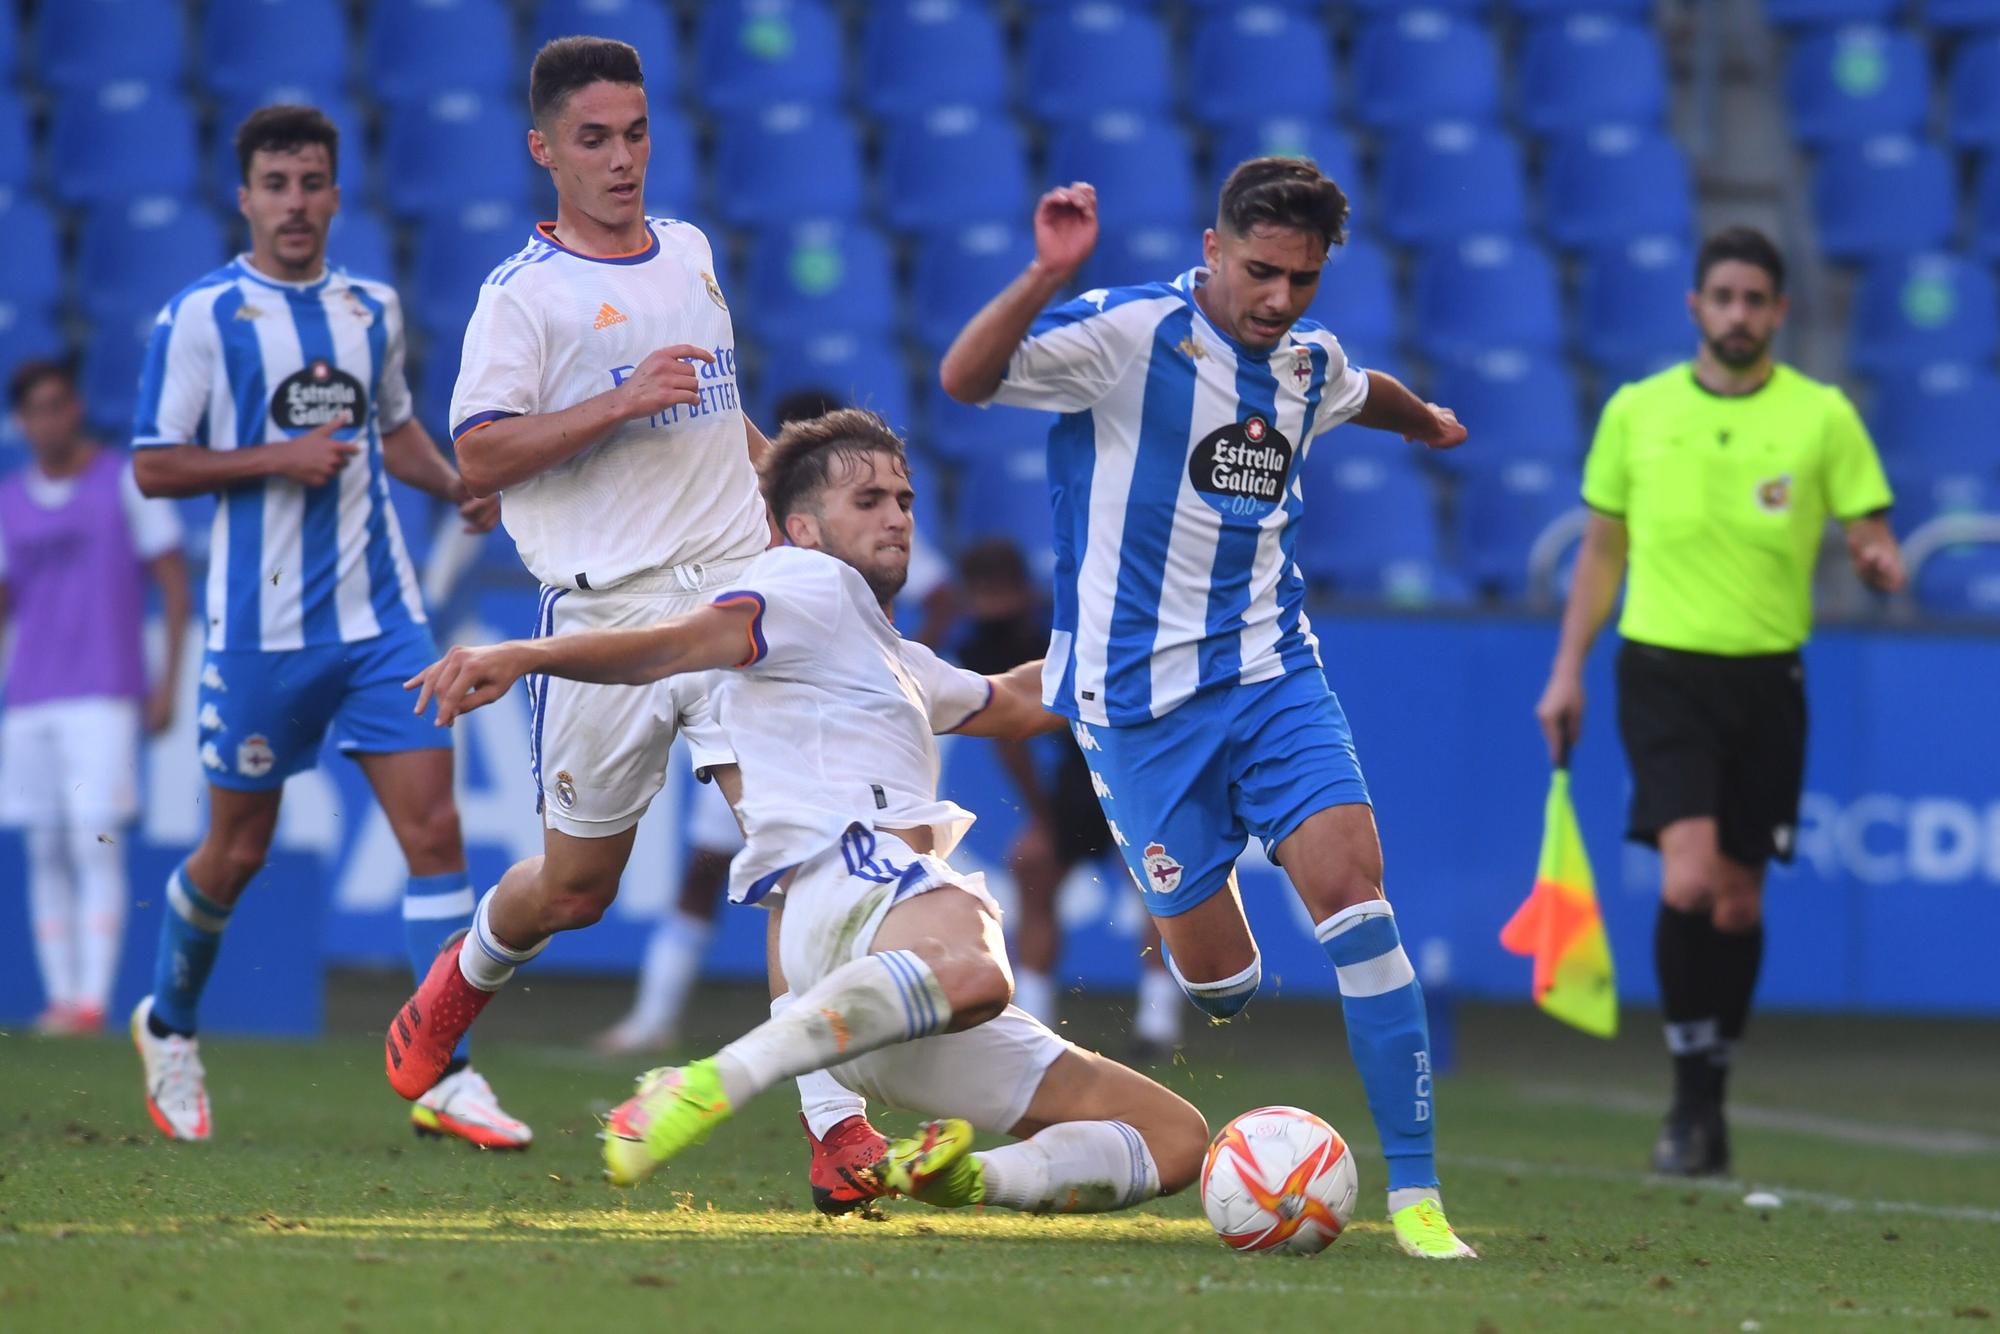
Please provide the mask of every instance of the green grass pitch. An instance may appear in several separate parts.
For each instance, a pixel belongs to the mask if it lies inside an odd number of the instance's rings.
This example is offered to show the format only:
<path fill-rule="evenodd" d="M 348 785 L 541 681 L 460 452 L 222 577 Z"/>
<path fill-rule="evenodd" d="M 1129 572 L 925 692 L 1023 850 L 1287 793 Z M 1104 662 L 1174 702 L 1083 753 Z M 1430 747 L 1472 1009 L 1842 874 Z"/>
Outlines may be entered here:
<path fill-rule="evenodd" d="M 1991 1329 L 2000 1312 L 2000 1071 L 1992 1024 L 1786 1018 L 1759 1021 L 1738 1074 L 1737 1183 L 1665 1183 L 1641 1173 L 1665 1083 L 1651 1016 L 1627 1014 L 1627 1037 L 1602 1045 L 1524 1010 L 1467 1008 L 1459 1019 L 1459 1068 L 1439 1084 L 1442 1167 L 1451 1217 L 1485 1257 L 1476 1264 L 1430 1265 L 1397 1254 L 1381 1211 L 1381 1163 L 1334 1008 L 1264 1000 L 1234 1026 L 1195 1032 L 1183 1060 L 1159 1072 L 1218 1124 L 1251 1105 L 1292 1101 L 1331 1119 L 1356 1147 L 1363 1189 L 1355 1223 L 1337 1245 L 1313 1260 L 1234 1256 L 1215 1243 L 1192 1192 L 1121 1215 L 1076 1218 L 951 1214 L 897 1201 L 878 1219 L 825 1220 L 810 1211 L 792 1099 L 776 1092 L 640 1190 L 620 1194 L 598 1180 L 595 1118 L 627 1089 L 637 1064 L 594 1059 L 578 1040 L 617 1005 L 603 986 L 535 979 L 490 1010 L 478 1062 L 540 1139 L 525 1156 L 415 1140 L 381 1073 L 379 1041 L 367 1033 L 401 998 L 393 978 L 345 977 L 332 988 L 332 1037 L 306 1045 L 213 1039 L 206 1051 L 218 1138 L 207 1146 L 170 1146 L 153 1132 L 140 1098 L 137 1062 L 126 1043 L 0 1035 L 0 1330 L 914 1330 L 1233 1331 L 1271 1328 L 1406 1331 Z M 727 1036 L 762 1012 L 749 991 L 720 988 L 701 997 L 700 1045 Z M 1116 1050 L 1123 1019 L 1112 1002 L 1076 999 L 1072 1035 Z M 1757 1211 L 1740 1203 L 1752 1186 L 1777 1190 L 1784 1207 Z M 877 1119 L 893 1131 L 913 1118 L 883 1108 Z"/>

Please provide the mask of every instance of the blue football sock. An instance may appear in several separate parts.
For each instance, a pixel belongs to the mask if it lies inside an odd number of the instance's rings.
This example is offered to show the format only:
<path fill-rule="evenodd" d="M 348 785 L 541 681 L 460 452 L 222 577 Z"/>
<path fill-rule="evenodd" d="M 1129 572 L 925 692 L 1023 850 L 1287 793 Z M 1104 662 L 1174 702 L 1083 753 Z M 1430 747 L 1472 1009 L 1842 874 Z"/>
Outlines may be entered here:
<path fill-rule="evenodd" d="M 156 1027 L 191 1037 L 197 1030 L 197 1010 L 231 912 L 202 895 L 187 876 L 185 862 L 168 876 L 166 904 L 156 956 L 152 1016 Z"/>
<path fill-rule="evenodd" d="M 1316 934 L 1337 970 L 1352 1058 L 1362 1081 L 1387 1163 L 1389 1191 L 1437 1186 L 1428 1027 L 1422 991 L 1401 942 L 1393 914 L 1386 901 L 1376 900 L 1350 907 L 1319 924 Z"/>
<path fill-rule="evenodd" d="M 414 976 L 420 984 L 451 934 L 471 927 L 476 900 L 469 871 L 461 870 L 428 876 L 411 876 L 407 882 L 403 905 L 403 921 L 406 946 Z M 469 1033 L 453 1051 L 454 1062 L 469 1060 Z"/>

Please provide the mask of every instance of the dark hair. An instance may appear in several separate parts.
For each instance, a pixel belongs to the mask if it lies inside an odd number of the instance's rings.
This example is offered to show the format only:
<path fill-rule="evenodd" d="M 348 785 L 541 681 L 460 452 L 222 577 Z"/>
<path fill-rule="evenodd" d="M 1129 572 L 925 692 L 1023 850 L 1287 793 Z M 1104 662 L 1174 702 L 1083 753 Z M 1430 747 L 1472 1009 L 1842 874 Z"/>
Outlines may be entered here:
<path fill-rule="evenodd" d="M 1704 241 L 1696 257 L 1694 277 L 1695 290 L 1700 291 L 1711 268 L 1721 262 L 1740 261 L 1763 269 L 1771 276 L 1774 294 L 1783 294 L 1785 286 L 1785 263 L 1777 246 L 1760 230 L 1746 226 L 1734 226 L 1713 234 Z"/>
<path fill-rule="evenodd" d="M 533 61 L 530 78 L 531 117 L 537 126 L 544 126 L 549 118 L 560 112 L 572 94 L 598 81 L 645 87 L 639 54 L 630 44 L 612 39 L 586 36 L 570 36 L 552 40 L 540 48 Z"/>
<path fill-rule="evenodd" d="M 957 565 L 959 581 L 966 586 L 989 585 L 1026 586 L 1030 584 L 1029 569 L 1020 547 L 1011 539 L 1003 537 L 990 537 L 971 544 L 961 553 Z"/>
<path fill-rule="evenodd" d="M 54 381 L 61 383 L 74 395 L 78 387 L 75 373 L 63 363 L 48 359 L 32 359 L 19 364 L 8 379 L 9 407 L 17 411 L 30 395 L 44 383 Z"/>
<path fill-rule="evenodd" d="M 781 524 L 791 513 L 814 508 L 818 497 L 832 480 L 835 460 L 855 461 L 872 454 L 886 454 L 908 469 L 904 443 L 880 416 L 865 409 L 843 408 L 816 417 L 784 425 L 759 467 L 761 484 L 768 505 Z"/>
<path fill-rule="evenodd" d="M 1310 158 L 1270 156 L 1245 160 L 1231 172 L 1221 191 L 1216 226 L 1240 237 L 1261 226 L 1288 227 L 1317 234 L 1329 248 L 1344 243 L 1350 204 L 1340 186 L 1322 173 Z"/>
<path fill-rule="evenodd" d="M 787 393 L 779 398 L 773 409 L 775 425 L 780 428 L 792 422 L 822 416 L 848 406 L 847 402 L 838 394 L 820 387 L 802 387 Z"/>
<path fill-rule="evenodd" d="M 314 107 L 291 104 L 273 104 L 252 112 L 237 128 L 234 143 L 243 182 L 249 184 L 252 156 L 259 151 L 289 153 L 313 144 L 323 145 L 326 149 L 330 173 L 337 179 L 339 130 L 323 112 Z"/>

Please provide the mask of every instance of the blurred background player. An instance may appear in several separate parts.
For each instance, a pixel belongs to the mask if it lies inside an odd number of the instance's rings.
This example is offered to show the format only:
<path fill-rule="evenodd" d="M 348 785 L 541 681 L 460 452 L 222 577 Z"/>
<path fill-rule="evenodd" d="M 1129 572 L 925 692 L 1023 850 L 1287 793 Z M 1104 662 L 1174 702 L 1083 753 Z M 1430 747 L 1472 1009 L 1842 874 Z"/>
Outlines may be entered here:
<path fill-rule="evenodd" d="M 1800 649 L 1811 629 L 1813 573 L 1829 515 L 1841 522 L 1855 573 L 1870 586 L 1892 592 L 1905 581 L 1901 553 L 1885 518 L 1893 497 L 1868 432 L 1846 395 L 1773 359 L 1772 342 L 1787 315 L 1782 255 L 1761 232 L 1736 227 L 1710 237 L 1698 253 L 1688 309 L 1700 337 L 1694 358 L 1619 389 L 1606 405 L 1584 468 L 1582 492 L 1590 514 L 1548 683 L 1535 711 L 1554 757 L 1565 755 L 1579 735 L 1584 711 L 1582 667 L 1630 569 L 1617 661 L 1618 723 L 1632 779 L 1627 837 L 1658 848 L 1662 875 L 1654 954 L 1675 1091 L 1651 1159 L 1654 1171 L 1674 1175 L 1722 1174 L 1731 1163 L 1723 1104 L 1733 1050 L 1745 1031 L 1763 955 L 1762 888 L 1768 860 L 1792 861 L 1804 773 L 1806 710 Z"/>
<path fill-rule="evenodd" d="M 1241 162 L 1225 181 L 1201 265 L 1165 282 L 1092 291 L 1044 313 L 1096 246 L 1097 196 L 1082 182 L 1044 194 L 1034 215 L 1035 259 L 958 334 L 939 367 L 943 389 L 964 403 L 995 402 L 1065 414 L 1050 433 L 1049 480 L 1056 501 L 1056 614 L 1043 685 L 1049 707 L 1072 718 L 1101 802 L 1189 999 L 1218 1020 L 1238 1014 L 1258 987 L 1262 962 L 1236 890 L 1234 862 L 1253 833 L 1291 880 L 1337 973 L 1350 1047 L 1388 1162 L 1388 1208 L 1400 1248 L 1423 1259 L 1472 1258 L 1442 1211 L 1435 1160 L 1432 1075 L 1424 1000 L 1382 888 L 1381 846 L 1346 718 L 1324 675 L 1293 553 L 1304 509 L 1296 468 L 1314 439 L 1349 419 L 1444 449 L 1467 436 L 1452 412 L 1421 401 L 1392 376 L 1351 366 L 1331 332 L 1301 317 L 1316 293 L 1332 246 L 1345 242 L 1346 195 L 1307 159 L 1268 157 Z"/>
<path fill-rule="evenodd" d="M 537 637 L 658 621 L 702 605 L 773 540 L 751 461 L 769 445 L 740 408 L 734 329 L 707 238 L 692 224 L 646 216 L 643 196 L 651 146 L 642 62 L 628 43 L 572 36 L 545 44 L 530 69 L 528 151 L 556 188 L 557 216 L 486 278 L 467 332 L 450 414 L 460 462 L 480 494 L 506 493 L 505 522 L 523 563 L 542 585 Z M 556 933 L 594 925 L 615 900 L 641 818 L 664 785 L 671 743 L 685 734 L 693 763 L 733 798 L 737 769 L 701 676 L 623 684 L 531 681 L 531 755 L 544 829 L 544 854 L 514 864 L 479 902 L 469 937 L 442 950 L 385 1035 L 385 1074 L 403 1097 L 419 1099 L 449 1067 L 450 1054 L 481 1008 Z M 800 1081 L 819 1207 L 851 1208 L 867 1194 L 822 1181 L 828 1172 L 872 1164 L 886 1142 L 866 1122 L 861 1101 L 822 1074 Z"/>
<path fill-rule="evenodd" d="M 409 865 L 403 913 L 412 963 L 425 968 L 445 937 L 469 925 L 473 899 L 453 794 L 453 757 L 448 738 L 412 713 L 399 685 L 435 651 L 387 487 L 389 476 L 456 505 L 471 530 L 485 532 L 498 521 L 498 502 L 473 498 L 411 410 L 400 303 L 392 287 L 327 265 L 325 237 L 339 205 L 337 130 L 317 109 L 280 105 L 254 111 L 236 131 L 240 205 L 252 250 L 188 286 L 161 311 L 146 355 L 134 437 L 136 479 L 148 496 L 218 495 L 206 605 L 209 631 L 199 690 L 200 765 L 208 783 L 209 824 L 200 846 L 169 876 L 153 993 L 136 1007 L 131 1028 L 145 1066 L 148 1108 L 162 1132 L 175 1139 L 209 1139 L 210 1109 L 196 1036 L 198 1006 L 234 905 L 267 858 L 286 778 L 315 765 L 327 734 L 364 770 Z M 411 1118 L 419 1133 L 458 1136 L 486 1148 L 525 1148 L 531 1131 L 504 1111 L 461 1047 Z"/>
<path fill-rule="evenodd" d="M 1062 937 L 1057 908 L 1060 889 L 1077 866 L 1101 860 L 1114 849 L 1114 837 L 1094 794 L 1090 769 L 1072 738 L 1052 739 L 1053 761 L 1044 765 L 1039 743 L 1013 738 L 996 739 L 1001 763 L 1021 796 L 1026 821 L 1009 854 L 1020 897 L 1011 921 L 1010 951 L 1015 971 L 1015 1003 L 1051 1028 L 1058 1022 L 1058 993 L 1054 974 L 1060 955 Z M 973 671 L 993 676 L 1042 657 L 1049 643 L 1050 617 L 1045 598 L 1038 597 L 1021 550 L 1008 539 L 990 539 L 966 548 L 957 562 L 967 624 L 954 647 L 956 661 Z M 1181 1042 L 1181 994 L 1164 962 L 1157 929 L 1149 916 L 1140 935 L 1141 972 L 1129 1050 L 1142 1063 L 1167 1057 Z M 1113 894 L 1121 892 L 1127 876 L 1113 877 Z"/>
<path fill-rule="evenodd" d="M 130 459 L 85 437 L 83 405 L 71 372 L 54 362 L 34 361 L 19 366 L 9 381 L 9 403 L 33 460 L 0 484 L 0 618 L 13 621 L 0 730 L 0 818 L 23 829 L 28 861 L 27 894 L 36 953 L 48 1004 L 35 1027 L 44 1033 L 92 1033 L 101 1029 L 115 980 L 128 903 L 127 830 L 137 814 L 141 735 L 163 731 L 171 721 L 190 602 L 179 520 L 170 502 L 143 497 L 133 479 Z M 161 670 L 148 689 L 143 637 L 148 577 L 159 589 L 166 638 Z"/>

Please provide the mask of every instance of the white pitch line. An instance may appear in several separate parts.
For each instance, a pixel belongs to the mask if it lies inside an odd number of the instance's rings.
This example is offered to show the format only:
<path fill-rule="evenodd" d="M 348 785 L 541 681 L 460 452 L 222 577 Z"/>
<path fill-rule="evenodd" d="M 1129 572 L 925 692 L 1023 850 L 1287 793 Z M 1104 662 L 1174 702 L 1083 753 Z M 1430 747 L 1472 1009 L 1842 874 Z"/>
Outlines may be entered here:
<path fill-rule="evenodd" d="M 1769 1129 L 1869 1147 L 1884 1147 L 1942 1156 L 2000 1155 L 2000 1137 L 1974 1131 L 1892 1122 L 1873 1122 L 1732 1102 L 1729 1113 L 1732 1124 Z M 1528 1099 L 1650 1115 L 1658 1114 L 1658 1101 L 1639 1094 L 1554 1083 L 1523 1083 L 1517 1090 Z"/>
<path fill-rule="evenodd" d="M 1562 1163 L 1534 1162 L 1477 1155 L 1441 1154 L 1440 1158 L 1448 1164 L 1527 1177 L 1554 1177 L 1596 1181 L 1613 1184 L 1690 1189 L 1736 1197 L 1754 1188 L 1774 1192 L 1787 1202 L 1812 1204 L 1831 1212 L 1870 1212 L 1900 1214 L 1945 1220 L 2000 1224 L 2000 1210 L 1974 1206 L 1848 1197 L 1821 1191 L 1764 1183 L 1749 1183 L 1733 1178 L 1683 1178 Z"/>

